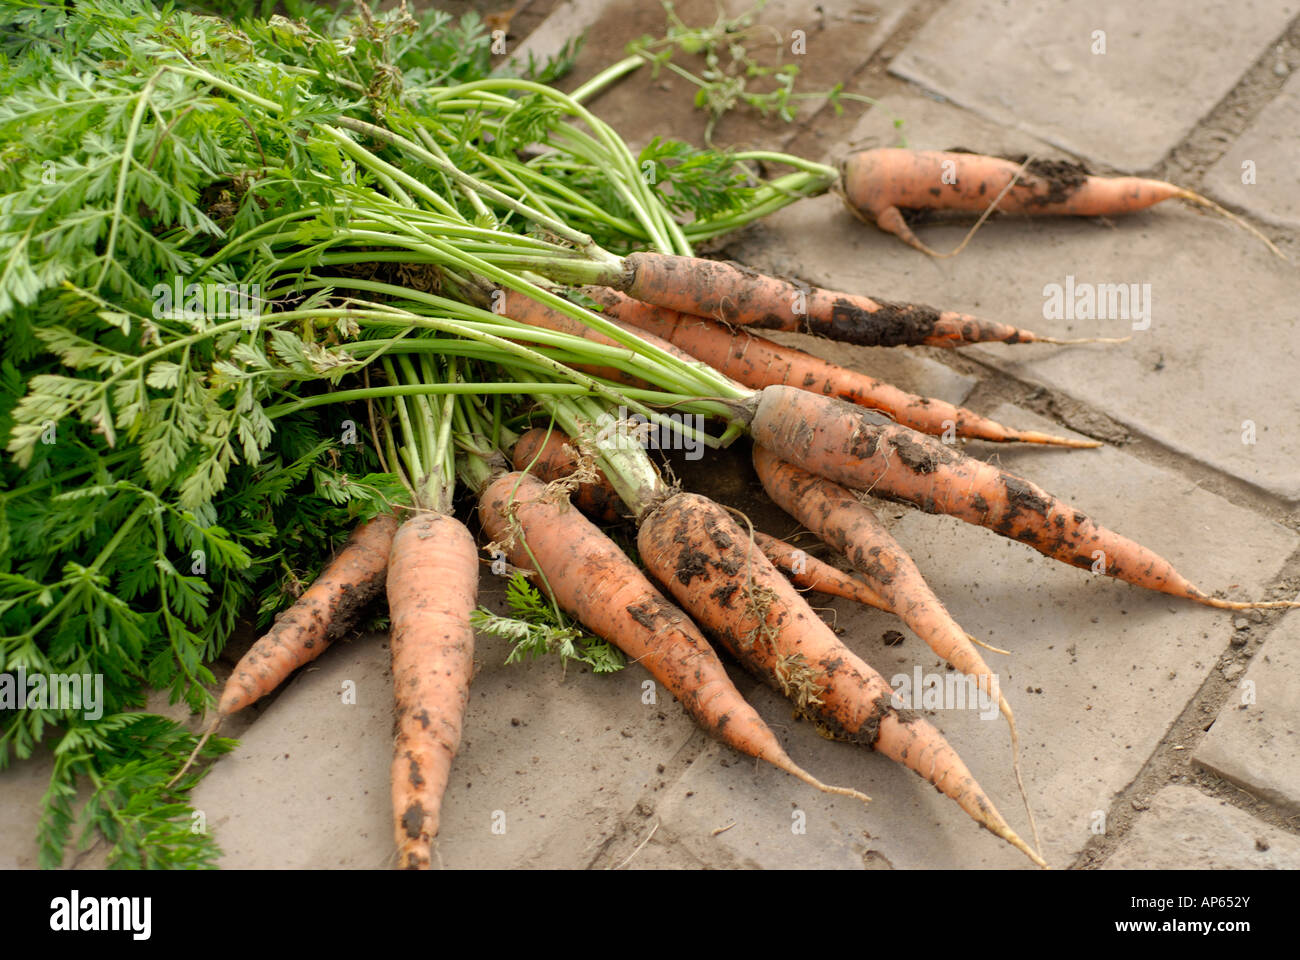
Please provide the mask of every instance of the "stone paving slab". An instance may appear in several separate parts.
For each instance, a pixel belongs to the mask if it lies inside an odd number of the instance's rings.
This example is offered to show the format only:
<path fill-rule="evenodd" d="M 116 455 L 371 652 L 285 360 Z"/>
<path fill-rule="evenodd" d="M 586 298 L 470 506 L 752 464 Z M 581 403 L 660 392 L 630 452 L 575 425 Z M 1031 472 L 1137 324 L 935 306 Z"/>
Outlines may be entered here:
<path fill-rule="evenodd" d="M 1023 129 L 1088 160 L 1124 171 L 1141 171 L 1155 166 L 1215 106 L 1296 15 L 1295 6 L 1285 0 L 1248 0 L 1242 3 L 1219 0 L 1167 0 L 1137 5 L 1118 0 L 1081 4 L 1060 0 L 1041 0 L 1033 4 L 1009 4 L 987 0 L 958 0 L 935 14 L 891 65 L 891 72 L 933 90 L 1005 126 Z"/>
<path fill-rule="evenodd" d="M 1222 202 L 1241 209 L 1254 220 L 1300 229 L 1300 176 L 1297 172 L 1296 159 L 1300 154 L 1300 72 L 1295 72 L 1277 96 L 1265 107 L 1242 135 L 1207 173 L 1204 182 L 1205 192 Z M 1248 175 L 1254 182 L 1242 182 Z"/>
<path fill-rule="evenodd" d="M 1295 266 L 1281 262 L 1248 235 L 1229 224 L 1170 204 L 1105 223 L 1098 220 L 1002 218 L 986 223 L 963 254 L 936 261 L 852 217 L 835 196 L 800 201 L 770 218 L 766 228 L 727 251 L 758 268 L 793 274 L 836 289 L 960 310 L 1058 337 L 1133 336 L 1127 344 L 1071 346 L 989 344 L 962 351 L 1012 376 L 1060 391 L 1184 455 L 1206 463 L 1292 502 L 1300 499 L 1300 391 L 1295 390 L 1295 371 L 1300 365 L 1300 328 L 1294 310 L 1300 289 Z M 1071 282 L 1076 305 L 1085 285 L 1137 284 L 1142 311 L 1116 303 L 1115 319 L 1056 319 L 1045 317 L 1052 284 L 1060 287 L 1062 301 Z M 960 111 L 950 107 L 930 113 L 926 129 L 929 142 L 961 143 L 972 130 Z M 970 224 L 922 226 L 920 237 L 938 250 L 954 249 Z M 1106 314 L 1111 315 L 1109 296 L 1102 296 Z"/>
<path fill-rule="evenodd" d="M 1263 800 L 1294 811 L 1300 811 L 1300 619 L 1293 614 L 1286 617 L 1265 642 L 1225 704 L 1212 728 L 1194 752 L 1193 760 L 1201 766 L 1237 784 Z"/>
<path fill-rule="evenodd" d="M 1118 849 L 1105 862 L 1102 869 L 1213 870 L 1300 869 L 1300 838 L 1253 818 L 1247 813 L 1186 786 L 1169 786 L 1159 792 Z"/>

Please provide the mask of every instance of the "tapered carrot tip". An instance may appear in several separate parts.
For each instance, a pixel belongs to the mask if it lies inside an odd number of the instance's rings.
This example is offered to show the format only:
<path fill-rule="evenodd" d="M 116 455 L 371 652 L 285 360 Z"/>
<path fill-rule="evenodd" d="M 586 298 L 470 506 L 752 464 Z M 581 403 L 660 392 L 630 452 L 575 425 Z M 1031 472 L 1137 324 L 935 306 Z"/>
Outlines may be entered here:
<path fill-rule="evenodd" d="M 1011 439 L 1018 442 L 1047 445 L 1053 445 L 1070 448 L 1081 449 L 1091 449 L 1103 446 L 1102 441 L 1076 439 L 1057 436 L 1037 431 L 1016 431 Z"/>
<path fill-rule="evenodd" d="M 871 797 L 851 788 L 834 786 L 825 784 L 795 764 L 787 757 L 781 757 L 776 759 L 768 758 L 774 765 L 814 788 L 825 793 L 852 797 L 864 803 L 871 803 Z"/>
<path fill-rule="evenodd" d="M 1202 595 L 1192 597 L 1196 601 L 1205 605 L 1221 609 L 1232 610 L 1267 609 L 1283 609 L 1300 608 L 1300 601 L 1232 601 Z"/>

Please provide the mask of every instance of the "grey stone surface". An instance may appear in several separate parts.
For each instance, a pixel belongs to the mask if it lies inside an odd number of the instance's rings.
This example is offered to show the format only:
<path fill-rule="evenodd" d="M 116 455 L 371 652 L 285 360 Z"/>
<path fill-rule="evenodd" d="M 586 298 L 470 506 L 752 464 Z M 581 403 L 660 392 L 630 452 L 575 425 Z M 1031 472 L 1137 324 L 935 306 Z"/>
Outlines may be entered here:
<path fill-rule="evenodd" d="M 1225 677 L 1238 683 L 1206 737 L 1201 741 L 1193 756 L 1195 763 L 1238 784 L 1261 799 L 1293 811 L 1300 811 L 1300 619 L 1292 613 L 1276 628 L 1257 653 L 1242 677 L 1239 663 L 1231 676 L 1225 671 Z"/>
<path fill-rule="evenodd" d="M 1103 864 L 1104 869 L 1215 870 L 1300 869 L 1300 839 L 1277 828 L 1261 822 L 1224 802 L 1204 795 L 1191 787 L 1171 786 L 1160 791 L 1115 852 Z"/>
<path fill-rule="evenodd" d="M 1300 229 L 1300 175 L 1296 161 L 1300 154 L 1300 71 L 1289 79 L 1279 94 L 1262 110 L 1249 127 L 1207 174 L 1204 181 L 1206 192 L 1220 201 L 1240 208 L 1255 220 Z M 1254 175 L 1254 183 L 1242 182 L 1247 173 Z M 1254 166 L 1249 172 L 1244 167 L 1245 163 Z"/>
<path fill-rule="evenodd" d="M 891 71 L 1009 127 L 1017 127 L 1094 162 L 1130 172 L 1154 167 L 1214 107 L 1296 15 L 1296 5 L 1285 0 L 1158 2 L 1136 5 L 1119 0 L 1081 4 L 1058 0 L 1011 4 L 987 0 L 960 0 L 938 11 L 891 65 Z M 1100 48 L 1098 31 L 1104 34 L 1105 53 L 1093 53 Z"/>

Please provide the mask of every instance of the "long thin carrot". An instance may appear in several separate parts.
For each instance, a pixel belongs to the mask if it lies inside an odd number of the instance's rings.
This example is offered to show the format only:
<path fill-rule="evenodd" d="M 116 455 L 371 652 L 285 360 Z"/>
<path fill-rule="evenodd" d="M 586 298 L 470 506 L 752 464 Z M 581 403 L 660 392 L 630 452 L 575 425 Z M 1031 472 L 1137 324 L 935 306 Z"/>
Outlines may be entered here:
<path fill-rule="evenodd" d="M 821 791 L 869 800 L 856 790 L 825 785 L 794 764 L 766 724 L 733 686 L 719 659 L 690 618 L 666 599 L 613 542 L 576 510 L 565 509 L 550 496 L 543 482 L 527 474 L 509 473 L 488 484 L 480 495 L 479 512 L 486 534 L 501 544 L 514 564 L 522 567 L 536 564 L 559 604 L 597 635 L 616 645 L 666 687 L 705 731 L 740 752 L 764 760 Z"/>
<path fill-rule="evenodd" d="M 683 492 L 657 504 L 642 515 L 637 547 L 648 568 L 731 653 L 759 677 L 782 692 L 829 735 L 867 746 L 910 768 L 958 803 L 973 819 L 1026 854 L 1036 865 L 1047 866 L 1005 821 L 944 737 L 924 719 L 893 706 L 893 692 L 883 678 L 843 644 L 764 555 L 750 546 L 750 538 L 721 507 L 700 496 Z"/>
<path fill-rule="evenodd" d="M 842 165 L 842 187 L 846 202 L 863 217 L 917 249 L 932 255 L 938 255 L 920 241 L 904 220 L 902 210 L 982 211 L 995 202 L 998 211 L 1029 215 L 1103 216 L 1137 212 L 1174 197 L 1217 212 L 1260 238 L 1277 256 L 1287 259 L 1263 233 L 1214 202 L 1190 190 L 1161 181 L 1135 177 L 1102 177 L 1090 175 L 1082 166 L 1064 161 L 1037 160 L 1030 163 L 965 152 L 881 148 L 851 154 Z"/>
<path fill-rule="evenodd" d="M 278 688 L 294 671 L 320 656 L 332 642 L 347 634 L 367 605 L 383 591 L 387 574 L 389 553 L 399 523 L 393 514 L 381 514 L 357 527 L 332 561 L 291 607 L 279 614 L 273 627 L 255 642 L 241 658 L 226 683 L 219 700 L 217 713 L 184 766 L 172 782 L 178 781 L 223 720 Z"/>
<path fill-rule="evenodd" d="M 884 410 L 899 423 L 926 434 L 943 435 L 951 429 L 955 435 L 997 442 L 1022 442 L 1084 448 L 1101 446 L 1097 441 L 1074 440 L 1035 431 L 1016 430 L 941 400 L 913 395 L 857 371 L 849 370 L 792 347 L 784 346 L 740 328 L 731 328 L 719 322 L 640 302 L 610 288 L 588 287 L 583 291 L 602 305 L 609 316 L 661 337 L 743 385 L 758 389 L 772 385 L 787 385 L 841 398 L 866 407 Z"/>
<path fill-rule="evenodd" d="M 751 327 L 810 333 L 846 342 L 872 346 L 926 345 L 952 347 L 981 342 L 1066 344 L 1110 341 L 1102 339 L 1061 340 L 1040 335 L 1001 323 L 922 305 L 888 301 L 827 290 L 757 273 L 741 264 L 643 252 L 625 256 L 620 290 L 633 298 L 686 313 Z"/>
<path fill-rule="evenodd" d="M 783 460 L 838 483 L 885 498 L 913 504 L 926 512 L 949 514 L 1027 544 L 1062 562 L 1108 575 L 1142 587 L 1222 609 L 1281 608 L 1300 606 L 1298 601 L 1233 602 L 1208 596 L 1175 570 L 1170 562 L 1152 551 L 1096 523 L 1090 517 L 1031 483 L 891 421 L 872 411 L 790 387 L 776 386 L 762 390 L 749 428 L 753 439 Z"/>
<path fill-rule="evenodd" d="M 431 845 L 439 830 L 441 806 L 453 759 L 458 749 L 473 670 L 474 633 L 469 621 L 477 599 L 478 560 L 474 537 L 452 516 L 423 511 L 405 522 L 396 532 L 388 562 L 387 589 L 391 625 L 390 640 L 395 696 L 396 732 L 391 780 L 398 867 L 423 870 L 431 865 Z"/>
<path fill-rule="evenodd" d="M 764 447 L 755 444 L 752 454 L 753 464 L 765 490 L 774 502 L 848 559 L 886 603 L 934 652 L 960 671 L 976 679 L 979 689 L 996 699 L 1010 729 L 1015 773 L 1038 846 L 1037 831 L 1020 770 L 1018 732 L 1011 706 L 1001 691 L 996 677 L 972 643 L 970 638 L 929 587 L 919 569 L 871 510 L 848 489 L 780 460 Z"/>

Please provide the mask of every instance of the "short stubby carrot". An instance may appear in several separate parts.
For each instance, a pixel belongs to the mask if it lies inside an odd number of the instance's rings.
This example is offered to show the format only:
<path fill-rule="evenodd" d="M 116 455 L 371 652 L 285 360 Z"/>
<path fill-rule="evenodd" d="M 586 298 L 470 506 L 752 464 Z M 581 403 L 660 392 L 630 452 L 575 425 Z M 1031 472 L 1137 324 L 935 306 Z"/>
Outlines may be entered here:
<path fill-rule="evenodd" d="M 1135 212 L 1174 198 L 1214 210 L 1254 233 L 1281 257 L 1280 251 L 1258 231 L 1207 198 L 1167 182 L 1130 176 L 1102 177 L 1091 175 L 1081 165 L 1059 160 L 1016 160 L 961 151 L 925 151 L 897 148 L 881 148 L 851 154 L 842 164 L 841 181 L 845 200 L 858 214 L 922 252 L 935 253 L 918 239 L 904 219 L 903 212 L 936 210 L 982 212 L 997 200 L 996 211 L 1028 215 L 1107 216 Z"/>
<path fill-rule="evenodd" d="M 959 804 L 976 821 L 1044 867 L 1042 859 L 1009 826 L 941 733 L 923 718 L 894 706 L 893 691 L 879 674 L 841 642 L 766 557 L 751 546 L 748 534 L 718 505 L 698 494 L 680 493 L 661 502 L 643 516 L 637 544 L 645 566 L 726 649 L 757 676 L 792 700 L 826 735 L 868 746 L 914 771 Z"/>
<path fill-rule="evenodd" d="M 452 517 L 424 511 L 405 521 L 394 536 L 387 578 L 392 669 L 395 695 L 395 736 L 391 780 L 398 867 L 405 869 L 427 869 L 431 864 L 431 846 L 439 831 L 441 807 L 453 760 L 459 747 L 473 669 L 474 632 L 469 620 L 477 602 L 478 564 L 475 540 L 465 526 Z"/>
<path fill-rule="evenodd" d="M 530 473 L 547 484 L 570 476 L 580 463 L 569 437 L 558 429 L 532 428 L 521 435 L 511 451 L 512 464 L 516 470 Z M 613 523 L 630 514 L 605 474 L 597 468 L 595 479 L 578 485 L 570 494 L 570 499 L 585 515 L 599 523 Z"/>
<path fill-rule="evenodd" d="M 936 440 L 896 424 L 873 411 L 789 387 L 768 387 L 762 391 L 749 426 L 753 440 L 781 459 L 840 484 L 887 499 L 909 503 L 929 513 L 946 513 L 1026 544 L 1051 557 L 1077 567 L 1101 572 L 1141 587 L 1225 609 L 1300 606 L 1296 601 L 1237 602 L 1207 596 L 1156 553 L 1096 523 L 1090 517 L 1029 481 L 1007 473 L 990 464 L 965 455 Z"/>
<path fill-rule="evenodd" d="M 839 366 L 792 347 L 781 345 L 742 328 L 731 328 L 720 322 L 641 302 L 610 288 L 588 287 L 583 291 L 600 303 L 609 316 L 661 337 L 742 384 L 757 389 L 772 385 L 786 385 L 841 398 L 865 407 L 883 410 L 899 423 L 926 434 L 943 435 L 951 431 L 957 436 L 997 442 L 1021 442 L 1083 448 L 1101 446 L 1097 441 L 1074 440 L 1035 431 L 1020 431 L 941 400 L 914 395 L 862 373 Z"/>
<path fill-rule="evenodd" d="M 624 275 L 619 289 L 633 298 L 684 313 L 757 328 L 809 333 L 840 341 L 870 346 L 926 345 L 952 347 L 981 342 L 1025 343 L 1079 343 L 1093 340 L 1058 340 L 994 321 L 923 305 L 882 300 L 819 288 L 765 275 L 737 263 L 643 252 L 624 257 Z"/>
<path fill-rule="evenodd" d="M 766 761 L 821 791 L 869 799 L 855 790 L 824 785 L 794 763 L 768 727 L 735 687 L 717 656 L 691 619 L 662 595 L 618 547 L 578 511 L 565 509 L 547 494 L 546 486 L 530 475 L 515 472 L 497 478 L 480 492 L 479 515 L 485 530 L 518 567 L 536 567 L 559 604 L 595 634 L 617 646 L 662 684 L 706 732 L 742 753 Z"/>

